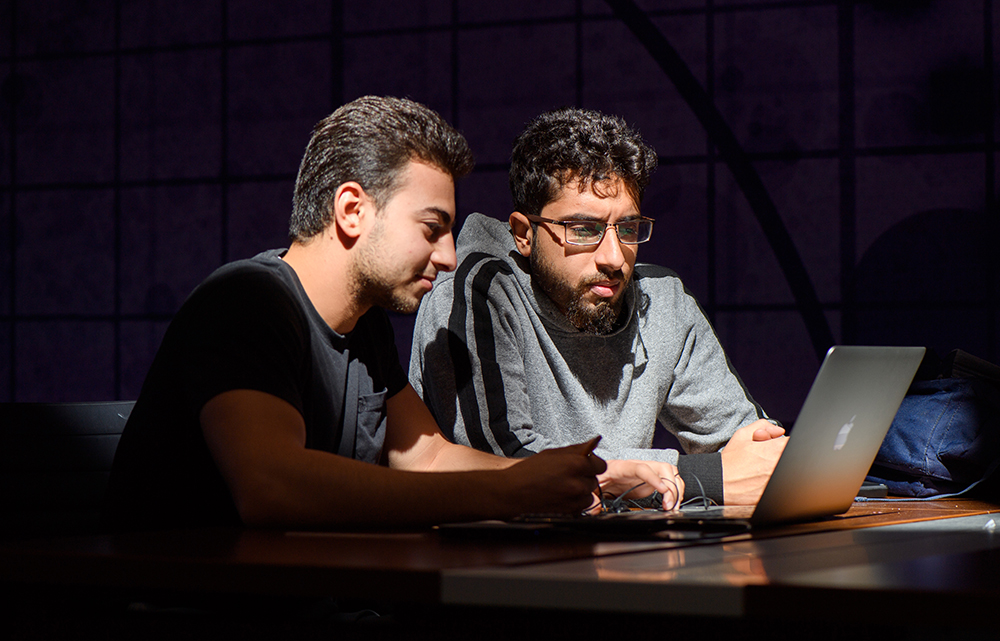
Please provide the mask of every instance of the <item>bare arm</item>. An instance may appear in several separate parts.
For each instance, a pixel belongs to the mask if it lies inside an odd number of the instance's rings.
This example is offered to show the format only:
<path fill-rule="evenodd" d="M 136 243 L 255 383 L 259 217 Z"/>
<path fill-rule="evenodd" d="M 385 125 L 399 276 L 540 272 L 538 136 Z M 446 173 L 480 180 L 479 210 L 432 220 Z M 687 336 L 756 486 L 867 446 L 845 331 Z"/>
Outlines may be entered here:
<path fill-rule="evenodd" d="M 444 437 L 427 407 L 409 383 L 403 390 L 388 400 L 388 422 L 385 447 L 388 454 L 390 467 L 416 471 L 460 471 L 507 468 L 515 464 L 518 460 L 504 458 L 450 442 Z"/>
<path fill-rule="evenodd" d="M 595 476 L 605 468 L 602 460 L 588 456 L 584 444 L 548 451 L 504 469 L 477 455 L 462 457 L 433 429 L 417 419 L 416 427 L 397 437 L 392 428 L 407 424 L 398 414 L 400 410 L 413 409 L 406 397 L 390 399 L 387 443 L 395 469 L 376 466 L 305 447 L 306 428 L 296 408 L 274 396 L 253 390 L 234 390 L 218 395 L 206 404 L 200 414 L 203 433 L 211 453 L 232 494 L 242 520 L 249 525 L 313 526 L 332 525 L 420 525 L 451 521 L 508 517 L 527 512 L 570 512 L 586 509 L 597 484 Z M 462 472 L 420 473 L 410 469 L 470 469 Z"/>

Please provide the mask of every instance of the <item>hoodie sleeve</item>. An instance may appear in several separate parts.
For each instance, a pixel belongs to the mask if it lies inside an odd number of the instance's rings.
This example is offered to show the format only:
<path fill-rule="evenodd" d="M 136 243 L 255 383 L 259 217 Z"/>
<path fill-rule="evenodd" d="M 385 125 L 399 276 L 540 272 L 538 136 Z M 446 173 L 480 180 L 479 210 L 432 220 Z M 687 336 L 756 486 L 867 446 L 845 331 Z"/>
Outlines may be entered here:
<path fill-rule="evenodd" d="M 410 380 L 433 414 L 444 434 L 454 442 L 506 457 L 522 457 L 559 445 L 532 429 L 531 404 L 521 353 L 520 330 L 516 318 L 501 312 L 487 293 L 494 284 L 495 276 L 511 269 L 502 261 L 487 255 L 466 257 L 453 276 L 442 281 L 422 302 L 415 327 L 410 363 Z"/>

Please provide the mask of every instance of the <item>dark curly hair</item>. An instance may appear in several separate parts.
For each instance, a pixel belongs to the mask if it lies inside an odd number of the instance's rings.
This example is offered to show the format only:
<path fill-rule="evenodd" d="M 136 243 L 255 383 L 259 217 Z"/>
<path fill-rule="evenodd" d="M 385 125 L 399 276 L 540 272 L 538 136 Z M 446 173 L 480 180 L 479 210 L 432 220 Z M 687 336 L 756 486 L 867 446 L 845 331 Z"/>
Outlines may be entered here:
<path fill-rule="evenodd" d="M 581 189 L 594 188 L 609 179 L 620 178 L 631 198 L 638 206 L 658 161 L 655 151 L 644 142 L 638 132 L 628 126 L 623 119 L 595 111 L 575 108 L 563 108 L 542 114 L 530 122 L 516 140 L 513 148 L 509 182 L 515 210 L 530 215 L 540 215 L 544 206 L 556 199 L 561 189 L 570 182 L 577 181 Z"/>
<path fill-rule="evenodd" d="M 291 240 L 301 242 L 322 232 L 331 222 L 329 203 L 339 185 L 355 180 L 372 198 L 380 211 L 399 187 L 399 174 L 410 160 L 419 160 L 445 171 L 455 180 L 469 173 L 474 165 L 473 156 L 465 139 L 438 114 L 429 108 L 412 100 L 390 97 L 364 96 L 344 105 L 316 125 L 301 163 L 295 187 L 289 234 Z"/>

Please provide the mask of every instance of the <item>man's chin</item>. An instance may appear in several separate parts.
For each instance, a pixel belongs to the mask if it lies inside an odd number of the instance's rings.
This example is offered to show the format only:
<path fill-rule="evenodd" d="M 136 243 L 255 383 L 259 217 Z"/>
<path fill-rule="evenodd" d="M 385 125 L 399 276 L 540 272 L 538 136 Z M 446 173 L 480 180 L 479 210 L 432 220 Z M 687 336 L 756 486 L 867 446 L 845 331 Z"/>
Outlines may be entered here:
<path fill-rule="evenodd" d="M 425 291 L 414 292 L 401 287 L 394 289 L 385 288 L 371 292 L 366 298 L 369 306 L 377 306 L 394 313 L 405 314 L 414 314 L 418 308 Z"/>
<path fill-rule="evenodd" d="M 621 312 L 621 305 L 611 301 L 605 301 L 595 304 L 580 300 L 567 310 L 567 317 L 571 324 L 579 330 L 588 333 L 601 335 L 613 333 L 617 326 L 617 322 Z"/>
<path fill-rule="evenodd" d="M 391 305 L 389 309 L 394 312 L 402 314 L 414 314 L 418 309 L 422 299 L 423 293 L 415 295 L 397 295 L 393 297 Z"/>

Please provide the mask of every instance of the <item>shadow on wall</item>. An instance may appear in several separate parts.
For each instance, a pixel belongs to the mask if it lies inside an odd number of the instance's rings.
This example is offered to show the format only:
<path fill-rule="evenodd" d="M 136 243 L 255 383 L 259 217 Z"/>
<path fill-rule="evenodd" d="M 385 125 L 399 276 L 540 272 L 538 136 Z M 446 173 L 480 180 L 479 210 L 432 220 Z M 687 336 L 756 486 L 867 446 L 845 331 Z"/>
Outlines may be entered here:
<path fill-rule="evenodd" d="M 1000 284 L 997 224 L 981 213 L 960 209 L 937 209 L 914 214 L 885 232 L 864 254 L 856 270 L 857 344 L 916 345 L 932 348 L 942 355 L 956 347 L 995 362 L 998 356 L 993 349 L 996 327 L 995 315 L 1000 304 Z"/>

